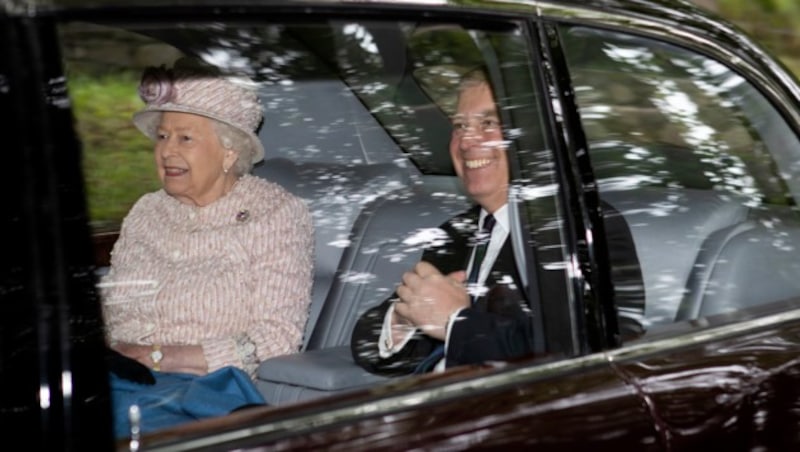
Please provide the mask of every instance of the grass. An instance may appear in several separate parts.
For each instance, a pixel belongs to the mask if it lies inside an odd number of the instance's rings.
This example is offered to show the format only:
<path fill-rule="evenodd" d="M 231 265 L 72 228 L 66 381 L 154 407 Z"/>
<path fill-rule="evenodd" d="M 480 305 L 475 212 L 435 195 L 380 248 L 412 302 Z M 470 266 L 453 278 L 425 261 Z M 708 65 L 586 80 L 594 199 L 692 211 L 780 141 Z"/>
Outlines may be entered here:
<path fill-rule="evenodd" d="M 136 200 L 144 193 L 157 190 L 160 186 L 154 167 L 151 142 L 131 123 L 132 114 L 143 106 L 136 92 L 139 77 L 131 74 L 116 74 L 99 77 L 76 75 L 70 78 L 69 90 L 72 96 L 77 129 L 83 143 L 83 165 L 86 181 L 90 218 L 96 228 L 103 229 L 105 225 L 118 224 Z"/>

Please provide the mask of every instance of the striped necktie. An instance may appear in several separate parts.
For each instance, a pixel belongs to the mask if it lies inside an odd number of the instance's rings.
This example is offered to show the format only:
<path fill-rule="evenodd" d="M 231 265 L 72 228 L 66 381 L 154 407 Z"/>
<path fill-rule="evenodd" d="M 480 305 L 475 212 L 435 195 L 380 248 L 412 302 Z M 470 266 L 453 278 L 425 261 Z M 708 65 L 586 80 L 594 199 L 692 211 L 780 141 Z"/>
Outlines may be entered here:
<path fill-rule="evenodd" d="M 476 244 L 474 250 L 474 255 L 471 270 L 467 282 L 473 284 L 477 282 L 482 264 L 484 258 L 491 238 L 491 234 L 496 221 L 492 214 L 488 214 L 484 219 L 482 227 L 476 239 Z"/>

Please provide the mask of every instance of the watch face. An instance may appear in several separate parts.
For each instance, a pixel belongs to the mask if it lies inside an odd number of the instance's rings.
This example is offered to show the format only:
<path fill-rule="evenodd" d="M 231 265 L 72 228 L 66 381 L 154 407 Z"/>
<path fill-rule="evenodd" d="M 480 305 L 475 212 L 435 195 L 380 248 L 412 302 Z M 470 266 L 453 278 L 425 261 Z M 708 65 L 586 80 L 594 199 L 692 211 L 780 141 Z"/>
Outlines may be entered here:
<path fill-rule="evenodd" d="M 151 354 L 150 356 L 154 363 L 157 363 L 161 361 L 163 357 L 163 353 L 159 350 L 154 350 Z"/>

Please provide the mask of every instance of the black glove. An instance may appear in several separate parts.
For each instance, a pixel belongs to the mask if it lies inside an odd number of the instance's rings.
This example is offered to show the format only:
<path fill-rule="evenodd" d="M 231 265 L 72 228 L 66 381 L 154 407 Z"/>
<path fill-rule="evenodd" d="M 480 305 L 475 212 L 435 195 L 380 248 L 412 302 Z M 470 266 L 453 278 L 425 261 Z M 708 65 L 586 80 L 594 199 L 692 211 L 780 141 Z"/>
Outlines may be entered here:
<path fill-rule="evenodd" d="M 156 382 L 155 378 L 149 368 L 138 361 L 123 355 L 110 347 L 106 347 L 105 358 L 108 370 L 120 378 L 144 385 L 152 385 Z"/>

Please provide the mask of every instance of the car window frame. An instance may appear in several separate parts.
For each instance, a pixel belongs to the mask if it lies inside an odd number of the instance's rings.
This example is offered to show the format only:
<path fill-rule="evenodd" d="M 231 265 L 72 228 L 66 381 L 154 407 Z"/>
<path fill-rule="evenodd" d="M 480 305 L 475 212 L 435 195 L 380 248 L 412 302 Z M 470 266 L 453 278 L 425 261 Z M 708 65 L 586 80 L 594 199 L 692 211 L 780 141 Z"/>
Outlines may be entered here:
<path fill-rule="evenodd" d="M 515 15 L 494 13 L 484 13 L 472 15 L 466 18 L 458 12 L 443 10 L 437 14 L 433 14 L 428 10 L 422 11 L 404 10 L 400 19 L 392 17 L 394 21 L 403 20 L 403 17 L 421 19 L 428 21 L 443 21 L 460 23 L 466 26 L 477 23 L 479 27 L 486 26 L 486 21 L 494 20 L 503 23 L 515 22 L 520 24 L 520 28 L 530 32 L 530 25 L 527 21 L 528 16 L 524 14 Z M 430 386 L 442 388 L 451 387 L 450 391 L 444 391 L 446 398 L 454 397 L 466 388 L 476 389 L 478 383 L 487 370 L 474 369 L 466 375 L 459 372 L 459 378 L 460 384 L 453 385 L 453 379 L 446 378 L 441 382 Z M 123 18 L 114 16 L 109 17 L 104 14 L 94 15 L 94 13 L 84 16 L 75 13 L 69 17 L 69 21 L 78 21 L 82 20 L 110 25 L 135 22 L 137 15 L 128 15 Z M 355 17 L 360 18 L 380 20 L 384 17 L 379 12 L 356 10 L 353 14 L 350 8 L 319 8 L 327 13 L 334 13 L 350 19 Z M 235 10 L 237 14 L 242 14 L 226 20 L 226 23 L 235 23 L 240 21 L 250 23 L 260 20 L 260 16 L 245 14 L 240 10 Z M 190 21 L 201 21 L 201 18 L 212 17 L 220 12 L 218 8 L 207 10 L 193 10 Z M 524 368 L 529 367 L 532 363 L 523 363 L 504 369 L 498 368 L 491 371 L 501 374 L 513 368 L 520 367 Z M 172 15 L 163 16 L 159 19 L 167 21 L 174 17 L 180 17 L 181 9 L 176 7 Z M 272 22 L 280 22 L 282 15 L 272 13 L 267 21 Z M 524 38 L 528 40 L 537 39 L 534 33 Z M 566 279 L 567 269 L 562 269 L 559 273 Z M 571 306 L 569 316 L 574 316 L 577 311 L 573 311 Z M 538 42 L 534 42 L 530 48 L 538 48 Z M 421 392 L 425 390 L 424 386 L 412 392 Z M 536 367 L 540 365 L 535 360 L 531 366 Z M 432 396 L 431 400 L 439 400 L 438 396 Z M 562 331 L 562 328 L 551 328 L 555 331 Z M 558 235 L 563 238 L 563 232 L 559 230 Z M 571 352 L 567 356 L 573 356 L 577 353 Z M 568 335 L 572 335 L 571 329 L 568 328 Z M 293 17 L 290 10 L 287 17 Z"/>
<path fill-rule="evenodd" d="M 0 28 L 12 51 L 0 50 L 0 104 L 11 107 L 2 114 L 12 114 L 13 132 L 8 133 L 17 144 L 8 162 L 15 168 L 3 181 L 15 185 L 7 190 L 20 205 L 3 219 L 10 220 L 5 230 L 15 245 L 4 249 L 4 257 L 12 259 L 11 268 L 5 266 L 2 299 L 3 319 L 13 319 L 12 325 L 3 325 L 2 368 L 4 391 L 13 391 L 13 398 L 4 393 L 2 422 L 7 431 L 42 432 L 28 437 L 30 447 L 41 449 L 110 447 L 113 443 L 108 412 L 108 376 L 104 359 L 104 341 L 98 301 L 93 288 L 91 247 L 84 198 L 84 187 L 79 164 L 81 148 L 73 125 L 54 21 L 7 16 L 0 12 Z"/>
<path fill-rule="evenodd" d="M 596 14 L 583 7 L 568 8 L 571 13 L 569 18 L 550 16 L 557 11 L 562 11 L 566 8 L 554 7 L 550 8 L 544 7 L 540 19 L 554 28 L 554 35 L 558 35 L 558 29 L 562 26 L 577 26 L 634 36 L 673 46 L 710 59 L 732 71 L 763 96 L 764 100 L 778 113 L 800 140 L 800 90 L 793 89 L 797 86 L 796 76 L 791 75 L 779 62 L 774 62 L 755 44 L 747 48 L 756 54 L 737 55 L 731 52 L 727 42 L 716 42 L 685 34 L 675 34 L 664 22 L 613 14 Z M 737 322 L 756 323 L 759 315 L 769 318 L 780 318 L 782 306 L 787 309 L 786 316 L 792 317 L 800 297 L 745 308 L 737 311 L 711 315 L 706 318 L 683 320 L 678 320 L 670 324 L 660 325 L 641 337 L 620 343 L 616 347 L 622 355 L 627 355 L 627 350 L 641 350 L 649 342 L 660 343 L 665 339 L 688 340 L 702 329 L 724 329 L 737 330 Z M 575 120 L 569 130 L 583 140 L 577 141 L 587 150 L 588 144 L 576 103 L 572 103 Z M 573 92 L 572 80 L 568 66 L 559 66 L 556 76 L 565 83 L 559 87 L 567 92 Z M 586 264 L 606 269 L 610 266 L 607 253 L 594 254 L 596 261 Z M 589 198 L 595 197 L 597 180 L 592 176 L 586 182 L 590 192 Z M 774 74 L 774 79 L 763 74 L 764 69 Z M 591 165 L 582 169 L 591 174 Z M 590 207 L 593 203 L 590 198 L 584 205 Z M 592 211 L 582 214 L 591 218 Z"/>
<path fill-rule="evenodd" d="M 404 396 L 414 396 L 425 391 L 450 390 L 454 397 L 465 394 L 479 394 L 486 391 L 485 384 L 496 384 L 493 389 L 500 389 L 504 387 L 513 388 L 520 384 L 533 381 L 549 372 L 555 377 L 584 370 L 590 365 L 604 364 L 615 357 L 624 358 L 623 353 L 629 353 L 628 357 L 649 353 L 656 347 L 673 347 L 687 344 L 677 344 L 673 337 L 669 335 L 661 344 L 647 344 L 637 348 L 627 347 L 620 349 L 618 354 L 594 354 L 579 358 L 560 361 L 551 365 L 510 367 L 505 370 L 480 370 L 468 372 L 464 381 L 460 373 L 419 379 L 420 387 L 413 390 L 396 386 L 376 400 L 372 394 L 360 394 L 347 401 L 334 400 L 330 407 L 331 411 L 316 413 L 318 406 L 298 407 L 280 412 L 272 419 L 269 414 L 252 415 L 244 413 L 233 416 L 242 426 L 249 425 L 254 429 L 241 428 L 235 432 L 213 423 L 200 425 L 193 430 L 183 431 L 195 439 L 194 444 L 175 439 L 174 432 L 166 432 L 161 438 L 161 445 L 174 445 L 163 449 L 174 450 L 179 448 L 175 441 L 181 441 L 183 446 L 190 445 L 211 447 L 223 444 L 231 446 L 245 444 L 244 435 L 249 434 L 261 435 L 261 439 L 278 438 L 296 433 L 305 434 L 312 426 L 325 424 L 340 427 L 340 423 L 355 419 L 370 419 L 373 414 L 397 414 L 407 407 L 400 398 Z M 794 305 L 795 318 L 791 318 L 777 314 L 769 319 L 787 322 L 799 318 L 800 308 Z M 765 326 L 760 316 L 745 326 L 755 329 Z M 708 325 L 689 325 L 695 331 L 702 331 Z M 358 404 L 379 402 L 360 408 Z M 209 431 L 220 440 L 215 443 Z M 450 401 L 446 396 L 439 401 Z M 387 400 L 396 395 L 399 399 Z M 153 450 L 158 450 L 158 443 Z M 678 325 L 679 329 L 686 326 Z M 732 330 L 726 330 L 730 335 Z"/>

